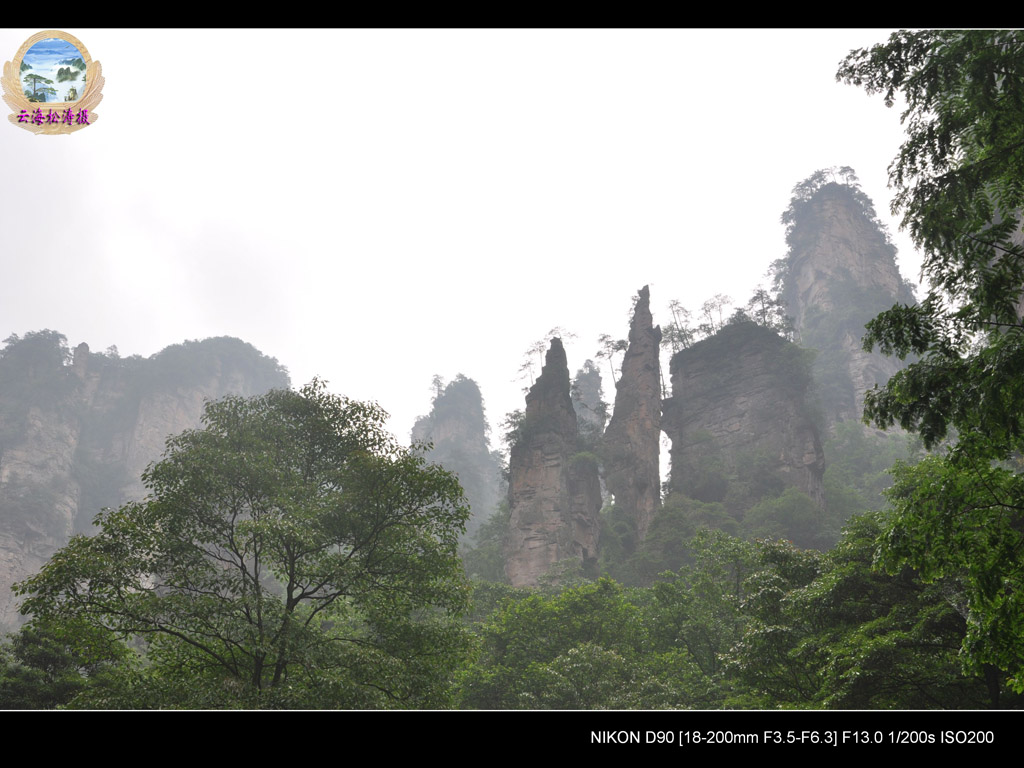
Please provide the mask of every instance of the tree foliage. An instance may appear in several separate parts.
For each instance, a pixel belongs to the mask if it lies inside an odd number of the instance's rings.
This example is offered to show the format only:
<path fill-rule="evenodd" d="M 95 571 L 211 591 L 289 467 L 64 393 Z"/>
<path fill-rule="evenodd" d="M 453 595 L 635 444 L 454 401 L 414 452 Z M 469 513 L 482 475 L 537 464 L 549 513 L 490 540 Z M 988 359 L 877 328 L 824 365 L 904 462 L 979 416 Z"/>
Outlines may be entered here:
<path fill-rule="evenodd" d="M 480 628 L 481 656 L 467 671 L 462 682 L 462 706 L 466 708 L 548 708 L 571 709 L 594 708 L 666 708 L 678 701 L 678 692 L 668 683 L 655 679 L 638 658 L 646 636 L 639 607 L 631 601 L 629 593 L 609 578 L 566 588 L 554 595 L 534 594 L 504 602 Z"/>
<path fill-rule="evenodd" d="M 963 455 L 954 460 L 944 456 L 931 456 L 916 465 L 897 465 L 894 471 L 895 483 L 889 494 L 895 514 L 884 530 L 883 563 L 893 572 L 908 562 L 918 569 L 925 579 L 943 584 L 950 599 L 969 619 L 963 647 L 968 651 L 963 663 L 968 674 L 991 674 L 986 668 L 1008 671 L 1011 675 L 1010 685 L 1018 692 L 1024 692 L 1024 502 L 1024 477 L 1017 468 L 995 465 L 983 458 L 971 462 Z"/>
<path fill-rule="evenodd" d="M 721 330 L 727 323 L 728 313 L 726 309 L 732 305 L 732 298 L 723 294 L 717 294 L 702 304 L 700 317 L 704 320 L 698 325 L 698 333 L 703 337 L 709 337 Z"/>
<path fill-rule="evenodd" d="M 669 323 L 663 324 L 661 346 L 669 349 L 673 355 L 682 349 L 689 348 L 696 341 L 696 330 L 690 326 L 691 314 L 678 300 L 671 300 L 668 306 L 672 319 Z"/>
<path fill-rule="evenodd" d="M 793 319 L 786 314 L 784 303 L 778 295 L 774 296 L 762 286 L 758 285 L 745 308 L 744 315 L 757 324 L 771 329 L 787 340 L 793 341 L 794 332 Z"/>
<path fill-rule="evenodd" d="M 598 339 L 599 348 L 595 355 L 598 359 L 608 359 L 613 385 L 617 381 L 615 373 L 616 369 L 615 360 L 615 356 L 618 352 L 623 354 L 627 351 L 629 343 L 627 339 L 612 339 L 609 334 L 601 334 Z"/>
<path fill-rule="evenodd" d="M 118 683 L 127 665 L 130 652 L 108 632 L 96 630 L 83 622 L 70 622 L 52 625 L 45 622 L 38 622 L 22 627 L 20 632 L 8 635 L 10 644 L 0 644 L 0 709 L 49 709 L 78 704 L 100 703 Z"/>
<path fill-rule="evenodd" d="M 820 684 L 821 668 L 799 658 L 799 649 L 812 628 L 807 616 L 800 610 L 792 598 L 820 574 L 821 555 L 815 551 L 797 549 L 788 541 L 758 540 L 755 546 L 754 566 L 742 585 L 743 599 L 741 609 L 745 619 L 741 638 L 729 652 L 726 670 L 748 689 L 747 695 L 759 706 L 812 706 Z"/>
<path fill-rule="evenodd" d="M 27 406 L 50 406 L 73 392 L 78 382 L 71 374 L 68 366 L 72 358 L 65 336 L 51 329 L 26 333 L 23 338 L 14 333 L 4 340 L 4 347 L 0 349 L 0 389 L 6 402 L 16 401 Z"/>
<path fill-rule="evenodd" d="M 877 543 L 887 524 L 885 513 L 872 513 L 852 518 L 837 546 L 824 555 L 795 549 L 784 542 L 761 541 L 756 548 L 758 565 L 743 582 L 742 637 L 723 657 L 741 701 L 767 707 L 944 709 L 1019 706 L 1019 697 L 1000 695 L 1005 681 L 993 668 L 963 670 L 960 649 L 967 629 L 949 582 L 929 582 L 907 566 L 888 573 L 874 567 Z"/>
<path fill-rule="evenodd" d="M 1017 691 L 1024 691 L 1024 656 L 1020 647 L 1021 543 L 1024 501 L 1016 470 L 994 465 L 1019 454 L 1024 445 L 1024 324 L 1021 319 L 1021 296 L 1024 285 L 1024 240 L 1021 236 L 1021 212 L 1024 207 L 1024 31 L 899 31 L 885 43 L 854 51 L 842 62 L 836 78 L 883 95 L 887 106 L 895 105 L 898 94 L 906 104 L 901 116 L 908 137 L 888 170 L 896 194 L 892 206 L 924 255 L 923 271 L 930 283 L 928 295 L 918 306 L 898 305 L 869 322 L 864 348 L 921 358 L 893 376 L 886 387 L 868 392 L 864 416 L 884 428 L 895 423 L 920 434 L 927 448 L 952 439 L 949 454 L 900 471 L 893 497 L 896 509 L 886 549 L 889 567 L 910 564 L 932 579 L 957 579 L 970 614 L 971 633 L 965 646 L 975 663 L 991 663 L 1012 674 Z M 1004 621 L 1015 610 L 1016 620 Z"/>
<path fill-rule="evenodd" d="M 883 426 L 895 422 L 920 432 L 930 448 L 950 430 L 993 429 L 997 445 L 1021 439 L 1024 413 L 1018 406 L 1024 398 L 1019 382 L 1022 369 L 1020 300 L 1024 277 L 1024 252 L 1019 234 L 1024 189 L 1024 32 L 955 32 L 894 33 L 887 44 L 852 52 L 836 76 L 884 96 L 890 106 L 898 91 L 907 102 L 902 118 L 908 137 L 890 168 L 890 181 L 896 190 L 893 207 L 921 250 L 930 287 L 926 300 L 916 307 L 898 306 L 871 322 L 864 345 L 902 356 L 912 353 L 923 356 L 869 398 L 868 416 Z"/>
<path fill-rule="evenodd" d="M 853 517 L 836 547 L 827 553 L 799 549 L 789 542 L 771 539 L 746 542 L 719 531 L 702 530 L 681 539 L 678 563 L 645 586 L 624 588 L 607 577 L 556 589 L 528 590 L 481 583 L 474 597 L 478 609 L 471 626 L 479 638 L 480 654 L 462 673 L 459 699 L 464 708 L 878 708 L 933 709 L 1020 707 L 1021 697 L 1006 692 L 1007 677 L 990 664 L 964 670 L 960 647 L 969 630 L 955 581 L 928 581 L 908 566 L 891 573 L 873 567 L 878 542 L 888 521 L 883 512 Z"/>
<path fill-rule="evenodd" d="M 167 685 L 171 699 L 158 706 L 412 706 L 444 702 L 450 670 L 463 646 L 454 618 L 466 604 L 466 590 L 455 546 L 468 514 L 456 477 L 399 446 L 383 427 L 386 415 L 379 406 L 330 395 L 318 380 L 297 392 L 280 389 L 256 398 L 229 397 L 207 405 L 202 428 L 170 438 L 164 458 L 143 474 L 150 498 L 97 515 L 98 536 L 73 538 L 38 574 L 19 585 L 25 612 L 51 623 L 81 622 L 144 642 L 151 677 Z"/>
<path fill-rule="evenodd" d="M 793 320 L 785 314 L 785 305 L 779 296 L 772 296 L 763 286 L 759 286 L 744 307 L 737 307 L 730 315 L 728 310 L 732 305 L 732 298 L 723 294 L 718 294 L 702 303 L 700 316 L 701 322 L 695 327 L 691 327 L 692 313 L 675 300 L 669 301 L 669 310 L 672 320 L 662 327 L 661 347 L 670 351 L 672 355 L 718 333 L 728 326 L 743 323 L 753 323 L 770 329 L 787 340 L 793 340 Z"/>

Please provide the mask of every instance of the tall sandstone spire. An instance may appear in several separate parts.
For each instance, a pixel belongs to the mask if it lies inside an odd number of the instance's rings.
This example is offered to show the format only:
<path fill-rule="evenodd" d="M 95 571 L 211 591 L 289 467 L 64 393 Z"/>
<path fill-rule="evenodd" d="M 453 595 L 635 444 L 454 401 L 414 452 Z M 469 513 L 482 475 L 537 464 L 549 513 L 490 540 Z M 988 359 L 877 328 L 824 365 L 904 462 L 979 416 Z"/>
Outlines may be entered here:
<path fill-rule="evenodd" d="M 661 381 L 659 355 L 661 328 L 653 326 L 648 285 L 639 290 L 629 332 L 629 345 L 624 357 L 616 394 L 613 415 L 604 437 L 603 446 L 606 485 L 615 498 L 615 505 L 635 524 L 638 541 L 643 541 L 660 501 L 659 447 L 661 416 Z"/>
<path fill-rule="evenodd" d="M 827 428 L 832 431 L 838 421 L 861 420 L 865 392 L 876 384 L 883 385 L 904 364 L 896 358 L 861 349 L 866 322 L 896 303 L 915 304 L 915 296 L 901 275 L 895 261 L 896 251 L 879 224 L 869 199 L 856 186 L 831 182 L 820 187 L 806 198 L 793 203 L 788 239 L 790 254 L 784 261 L 783 297 L 788 311 L 793 317 L 800 345 L 818 351 L 813 370 L 819 387 Z"/>
<path fill-rule="evenodd" d="M 438 464 L 457 475 L 469 503 L 471 514 L 461 540 L 470 542 L 497 507 L 501 496 L 501 461 L 489 448 L 483 401 L 477 382 L 460 374 L 438 393 L 433 402 L 430 414 L 419 418 L 414 425 L 411 436 L 413 442 L 432 445 L 423 455 L 429 462 Z"/>
<path fill-rule="evenodd" d="M 510 521 L 505 546 L 506 575 L 514 586 L 533 586 L 561 560 L 576 560 L 585 566 L 596 559 L 601 501 L 598 467 L 591 457 L 578 453 L 578 425 L 570 394 L 570 379 L 566 356 L 561 340 L 553 338 L 542 372 L 526 396 L 526 410 L 517 441 L 511 449 L 509 495 Z"/>

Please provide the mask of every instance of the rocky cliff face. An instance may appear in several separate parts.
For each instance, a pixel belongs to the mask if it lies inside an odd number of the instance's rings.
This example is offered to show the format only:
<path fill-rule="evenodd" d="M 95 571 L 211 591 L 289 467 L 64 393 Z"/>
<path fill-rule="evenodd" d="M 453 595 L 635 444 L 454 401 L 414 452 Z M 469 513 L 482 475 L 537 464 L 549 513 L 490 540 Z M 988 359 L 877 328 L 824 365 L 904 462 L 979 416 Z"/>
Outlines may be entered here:
<path fill-rule="evenodd" d="M 750 499 L 792 485 L 813 499 L 820 509 L 824 502 L 823 484 L 824 458 L 821 442 L 809 408 L 811 379 L 806 353 L 767 328 L 746 322 L 729 325 L 715 335 L 675 354 L 670 365 L 672 394 L 663 404 L 662 427 L 671 440 L 672 489 L 705 502 L 727 501 L 732 479 L 738 476 L 746 483 L 757 482 L 763 487 L 751 490 Z"/>
<path fill-rule="evenodd" d="M 460 375 L 436 394 L 430 414 L 418 419 L 412 430 L 412 441 L 418 443 L 431 443 L 432 447 L 424 455 L 427 460 L 440 465 L 457 475 L 469 502 L 471 513 L 464 538 L 471 540 L 481 526 L 496 510 L 503 494 L 500 458 L 490 450 L 487 438 L 487 428 L 482 397 L 477 382 Z"/>
<path fill-rule="evenodd" d="M 289 383 L 286 373 L 275 362 L 239 340 L 223 338 L 176 345 L 148 359 L 132 358 L 125 360 L 89 352 L 88 345 L 80 344 L 70 362 L 62 335 L 42 331 L 19 339 L 12 337 L 0 354 L 0 628 L 13 629 L 19 622 L 16 599 L 10 590 L 11 585 L 38 571 L 74 533 L 89 533 L 93 517 L 105 506 L 114 507 L 146 495 L 140 479 L 144 469 L 162 454 L 167 437 L 199 425 L 205 401 L 229 394 L 252 395 Z"/>
<path fill-rule="evenodd" d="M 654 327 L 649 300 L 649 290 L 646 285 L 639 291 L 629 331 L 629 345 L 624 357 L 617 386 L 613 415 L 604 436 L 602 450 L 607 488 L 614 496 L 616 505 L 635 526 L 639 541 L 644 538 L 660 502 L 659 450 L 661 413 L 661 382 L 659 356 L 661 336 L 660 327 Z"/>
<path fill-rule="evenodd" d="M 526 411 L 510 456 L 509 506 L 510 510 L 509 530 L 505 545 L 506 576 L 514 586 L 532 586 L 559 561 L 574 560 L 586 564 L 596 558 L 601 504 L 600 484 L 597 464 L 593 457 L 578 451 L 579 440 L 577 419 L 571 398 L 569 374 L 565 352 L 560 339 L 552 339 L 542 372 L 526 397 Z"/>
<path fill-rule="evenodd" d="M 786 260 L 782 296 L 795 325 L 800 345 L 819 351 L 814 365 L 827 424 L 831 430 L 838 421 L 861 419 L 865 392 L 876 384 L 883 384 L 903 365 L 897 358 L 862 351 L 861 344 L 866 322 L 895 303 L 915 303 L 913 293 L 901 276 L 895 261 L 895 248 L 890 244 L 876 219 L 870 201 L 854 186 L 832 183 L 820 187 L 805 200 L 795 201 L 788 237 L 790 253 Z"/>

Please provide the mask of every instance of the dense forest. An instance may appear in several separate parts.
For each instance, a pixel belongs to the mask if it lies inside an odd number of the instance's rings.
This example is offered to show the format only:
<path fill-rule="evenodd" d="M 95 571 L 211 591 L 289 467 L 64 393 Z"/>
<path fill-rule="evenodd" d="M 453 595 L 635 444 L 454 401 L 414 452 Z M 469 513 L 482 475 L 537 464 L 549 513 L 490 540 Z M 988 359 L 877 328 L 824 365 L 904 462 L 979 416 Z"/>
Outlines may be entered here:
<path fill-rule="evenodd" d="M 769 267 L 770 282 L 741 305 L 720 293 L 692 312 L 675 301 L 655 313 L 647 286 L 634 297 L 627 337 L 602 336 L 593 360 L 569 361 L 557 327 L 527 352 L 525 407 L 505 416 L 500 451 L 492 448 L 482 393 L 472 378 L 434 379 L 430 412 L 415 423 L 409 448 L 387 432 L 381 406 L 334 395 L 321 380 L 291 390 L 285 369 L 240 340 L 224 338 L 173 346 L 147 360 L 75 349 L 53 330 L 9 337 L 0 353 L 0 541 L 9 633 L 0 647 L 0 708 L 791 709 L 1016 709 L 1024 706 L 1024 238 L 1020 237 L 1024 190 L 1024 34 L 1017 32 L 903 32 L 844 58 L 836 79 L 903 105 L 906 140 L 890 168 L 894 208 L 925 258 L 921 294 L 899 274 L 892 242 L 851 167 L 826 168 L 797 183 L 782 217 L 788 252 Z M 670 475 L 660 476 L 659 443 L 669 442 Z"/>

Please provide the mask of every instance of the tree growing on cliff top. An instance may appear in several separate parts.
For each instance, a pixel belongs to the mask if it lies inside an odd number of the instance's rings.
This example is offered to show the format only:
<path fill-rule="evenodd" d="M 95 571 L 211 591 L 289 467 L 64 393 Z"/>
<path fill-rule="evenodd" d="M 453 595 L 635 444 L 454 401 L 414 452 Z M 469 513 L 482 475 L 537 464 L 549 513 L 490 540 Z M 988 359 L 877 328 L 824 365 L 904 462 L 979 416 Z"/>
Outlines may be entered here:
<path fill-rule="evenodd" d="M 727 307 L 732 305 L 732 298 L 723 294 L 716 294 L 715 296 L 705 301 L 701 308 L 701 316 L 704 321 L 698 327 L 698 332 L 705 337 L 712 336 L 723 328 L 727 322 Z"/>
<path fill-rule="evenodd" d="M 17 587 L 28 596 L 22 611 L 48 623 L 79 622 L 145 641 L 152 687 L 165 686 L 177 693 L 156 706 L 333 707 L 433 706 L 445 700 L 450 672 L 464 645 L 453 618 L 466 606 L 467 590 L 456 553 L 457 538 L 468 515 L 456 477 L 401 448 L 383 428 L 386 415 L 378 406 L 330 395 L 316 380 L 298 392 L 279 389 L 255 398 L 230 397 L 207 405 L 203 427 L 169 439 L 166 456 L 143 475 L 151 497 L 98 515 L 96 537 L 75 537 L 38 574 Z"/>
<path fill-rule="evenodd" d="M 772 294 L 760 284 L 746 304 L 746 314 L 753 322 L 774 331 L 787 340 L 792 341 L 794 334 L 793 319 L 786 314 L 785 306 L 780 297 L 770 295 Z"/>
<path fill-rule="evenodd" d="M 690 325 L 691 313 L 677 300 L 670 300 L 668 307 L 672 318 L 671 322 L 663 326 L 661 344 L 663 348 L 668 348 L 672 354 L 689 347 L 695 342 L 697 333 Z"/>
<path fill-rule="evenodd" d="M 533 356 L 537 354 L 537 363 L 543 369 L 545 352 L 549 347 L 551 340 L 555 338 L 564 339 L 576 339 L 576 334 L 557 326 L 548 331 L 543 337 L 531 344 L 524 355 L 523 363 L 519 367 L 517 381 L 529 377 L 531 387 L 534 382 L 534 363 Z M 523 391 L 528 391 L 529 387 L 525 387 Z"/>
<path fill-rule="evenodd" d="M 929 449 L 954 435 L 949 454 L 900 470 L 892 496 L 897 511 L 889 524 L 884 549 L 889 567 L 911 564 L 930 579 L 945 579 L 969 615 L 966 659 L 973 666 L 991 665 L 1011 673 L 1015 690 L 1024 691 L 1024 494 L 1018 465 L 1003 464 L 1024 450 L 1024 323 L 1021 318 L 1024 254 L 1020 233 L 1024 196 L 1024 31 L 931 31 L 894 33 L 886 43 L 851 52 L 841 64 L 836 79 L 882 94 L 891 108 L 898 92 L 907 102 L 901 117 L 908 137 L 888 170 L 896 195 L 892 206 L 924 255 L 923 271 L 931 283 L 927 297 L 917 306 L 897 305 L 870 321 L 864 349 L 876 347 L 889 354 L 921 356 L 866 397 L 865 417 L 883 428 L 896 423 L 919 434 Z"/>
<path fill-rule="evenodd" d="M 615 357 L 618 352 L 623 354 L 627 351 L 629 343 L 627 339 L 612 339 L 609 334 L 601 334 L 598 339 L 599 348 L 595 355 L 598 359 L 608 359 L 613 385 L 617 384 Z"/>

